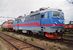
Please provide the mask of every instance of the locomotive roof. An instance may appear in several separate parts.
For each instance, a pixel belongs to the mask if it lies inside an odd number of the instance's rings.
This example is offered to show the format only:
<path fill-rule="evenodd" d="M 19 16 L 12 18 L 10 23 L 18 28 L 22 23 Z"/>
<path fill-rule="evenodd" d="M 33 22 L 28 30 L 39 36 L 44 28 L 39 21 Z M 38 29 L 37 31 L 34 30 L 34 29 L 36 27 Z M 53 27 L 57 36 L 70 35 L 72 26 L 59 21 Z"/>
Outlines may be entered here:
<path fill-rule="evenodd" d="M 34 12 L 29 14 L 28 16 L 34 15 L 37 14 L 46 12 L 51 11 L 63 11 L 59 9 L 48 8 L 50 9 L 41 10 L 43 11 L 38 10 Z"/>
<path fill-rule="evenodd" d="M 22 16 L 17 16 L 19 17 L 15 18 L 15 20 L 18 19 L 22 19 L 26 17 Z"/>
<path fill-rule="evenodd" d="M 36 12 L 30 13 L 30 14 L 23 17 L 24 16 L 20 17 L 19 17 L 15 19 L 20 19 L 27 18 L 33 15 L 42 13 L 50 11 L 63 11 L 59 9 L 48 8 L 50 9 L 46 8 L 46 9 L 39 11 L 41 10 L 34 11 Z"/>

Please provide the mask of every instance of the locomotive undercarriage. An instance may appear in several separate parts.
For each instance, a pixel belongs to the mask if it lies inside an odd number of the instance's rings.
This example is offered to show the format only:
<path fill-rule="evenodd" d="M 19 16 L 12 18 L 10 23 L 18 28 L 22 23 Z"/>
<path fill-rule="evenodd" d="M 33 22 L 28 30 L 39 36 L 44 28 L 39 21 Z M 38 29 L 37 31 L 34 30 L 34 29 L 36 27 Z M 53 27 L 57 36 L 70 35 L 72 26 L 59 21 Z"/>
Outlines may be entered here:
<path fill-rule="evenodd" d="M 55 32 L 44 32 L 42 28 L 41 31 L 35 32 L 37 31 L 26 30 L 22 32 L 26 34 L 32 35 L 35 34 L 33 35 L 38 35 L 49 38 L 50 39 L 61 39 L 63 35 L 64 32 L 61 30 L 59 33 L 57 29 Z"/>
<path fill-rule="evenodd" d="M 58 27 L 58 29 L 54 28 L 47 27 L 49 28 L 45 29 L 47 28 L 43 29 L 44 28 L 41 29 L 43 33 L 44 36 L 50 39 L 61 39 L 63 35 L 64 32 L 63 29 L 59 29 Z"/>

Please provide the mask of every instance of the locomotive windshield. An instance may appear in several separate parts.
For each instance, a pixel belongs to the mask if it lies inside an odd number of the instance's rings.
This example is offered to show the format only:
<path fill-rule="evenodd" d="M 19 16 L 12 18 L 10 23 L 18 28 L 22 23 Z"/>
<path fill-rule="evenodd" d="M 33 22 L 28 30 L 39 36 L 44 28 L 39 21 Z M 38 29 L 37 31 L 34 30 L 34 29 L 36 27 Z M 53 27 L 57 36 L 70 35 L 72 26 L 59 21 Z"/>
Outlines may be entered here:
<path fill-rule="evenodd" d="M 63 17 L 64 16 L 63 12 L 59 11 L 53 11 L 53 16 L 56 17 Z"/>
<path fill-rule="evenodd" d="M 53 16 L 60 16 L 60 12 L 56 11 L 53 11 Z"/>

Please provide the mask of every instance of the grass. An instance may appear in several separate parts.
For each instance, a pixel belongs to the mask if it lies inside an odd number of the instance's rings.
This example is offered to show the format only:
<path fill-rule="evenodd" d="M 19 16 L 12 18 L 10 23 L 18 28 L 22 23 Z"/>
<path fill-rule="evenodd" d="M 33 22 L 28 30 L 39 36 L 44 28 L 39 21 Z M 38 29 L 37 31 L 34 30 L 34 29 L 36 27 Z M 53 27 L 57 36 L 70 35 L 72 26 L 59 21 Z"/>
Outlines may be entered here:
<path fill-rule="evenodd" d="M 31 36 L 31 41 L 35 41 L 34 40 Z"/>
<path fill-rule="evenodd" d="M 2 28 L 0 28 L 0 31 L 2 31 Z"/>

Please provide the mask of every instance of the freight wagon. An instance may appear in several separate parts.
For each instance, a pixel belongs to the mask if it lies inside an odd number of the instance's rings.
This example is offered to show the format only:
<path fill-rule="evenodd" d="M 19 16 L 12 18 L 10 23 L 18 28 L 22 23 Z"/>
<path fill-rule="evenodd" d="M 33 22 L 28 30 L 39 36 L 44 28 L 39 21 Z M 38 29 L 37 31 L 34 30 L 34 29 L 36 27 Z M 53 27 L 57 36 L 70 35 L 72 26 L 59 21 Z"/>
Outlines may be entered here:
<path fill-rule="evenodd" d="M 65 32 L 69 32 L 72 33 L 73 31 L 73 21 L 70 21 L 69 24 L 64 24 L 64 28 Z"/>
<path fill-rule="evenodd" d="M 13 20 L 7 20 L 9 21 L 5 21 L 1 26 L 2 30 L 11 31 L 13 30 Z"/>

